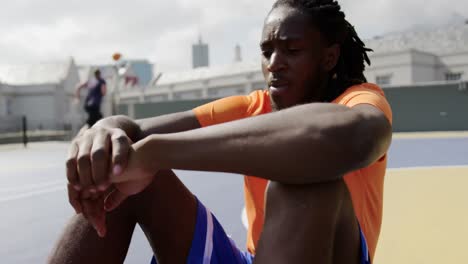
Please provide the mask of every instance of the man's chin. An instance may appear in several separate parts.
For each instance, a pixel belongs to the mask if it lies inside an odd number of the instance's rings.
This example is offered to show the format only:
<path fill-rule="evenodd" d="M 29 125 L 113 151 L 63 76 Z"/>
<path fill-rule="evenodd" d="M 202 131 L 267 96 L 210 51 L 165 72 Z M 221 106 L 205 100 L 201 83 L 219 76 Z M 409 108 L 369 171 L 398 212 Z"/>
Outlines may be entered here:
<path fill-rule="evenodd" d="M 273 97 L 270 93 L 270 102 L 271 108 L 273 112 L 277 111 L 281 111 L 279 110 L 283 109 L 282 105 L 279 99 L 278 101 L 278 98 L 273 98 Z"/>
<path fill-rule="evenodd" d="M 280 111 L 288 108 L 292 106 L 292 105 L 290 106 L 281 102 L 275 101 L 276 100 L 271 100 L 271 105 L 272 111 Z"/>
<path fill-rule="evenodd" d="M 297 105 L 302 104 L 299 102 L 295 103 L 291 103 L 286 100 L 285 96 L 273 96 L 271 93 L 270 95 L 270 99 L 272 111 L 278 111 L 286 109 Z"/>

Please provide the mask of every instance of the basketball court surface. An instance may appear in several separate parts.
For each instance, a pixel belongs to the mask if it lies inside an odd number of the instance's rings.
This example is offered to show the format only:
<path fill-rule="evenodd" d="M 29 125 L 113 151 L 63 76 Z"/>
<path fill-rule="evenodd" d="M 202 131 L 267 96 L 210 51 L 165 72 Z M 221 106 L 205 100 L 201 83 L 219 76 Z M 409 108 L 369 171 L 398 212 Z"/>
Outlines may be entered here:
<path fill-rule="evenodd" d="M 395 134 L 389 156 L 389 165 L 385 184 L 384 213 L 382 231 L 376 255 L 375 263 L 389 264 L 394 263 L 428 264 L 445 263 L 468 263 L 468 190 L 468 133 L 413 133 L 409 134 Z M 64 163 L 68 147 L 67 143 L 48 142 L 31 144 L 25 149 L 18 145 L 8 145 L 0 146 L 0 208 L 1 215 L 0 228 L 0 249 L 1 263 L 14 264 L 44 263 L 58 236 L 73 212 L 67 201 Z M 237 175 L 221 177 L 215 173 L 177 171 L 184 182 L 214 213 L 238 245 L 244 248 L 246 231 L 241 220 L 241 213 L 243 209 L 243 191 L 242 178 Z M 152 253 L 141 231 L 137 228 L 125 263 L 149 263 Z"/>

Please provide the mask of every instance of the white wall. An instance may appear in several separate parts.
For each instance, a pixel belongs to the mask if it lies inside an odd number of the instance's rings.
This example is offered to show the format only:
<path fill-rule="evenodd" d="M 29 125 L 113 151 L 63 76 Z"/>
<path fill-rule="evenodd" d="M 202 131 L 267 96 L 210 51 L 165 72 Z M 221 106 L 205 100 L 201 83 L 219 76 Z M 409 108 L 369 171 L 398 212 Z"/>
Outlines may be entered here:
<path fill-rule="evenodd" d="M 440 57 L 441 60 L 447 67 L 443 73 L 444 79 L 445 77 L 445 73 L 449 72 L 456 73 L 463 73 L 462 75 L 462 79 L 464 80 L 468 80 L 468 51 L 464 52 L 462 52 L 458 53 L 445 55 Z"/>
<path fill-rule="evenodd" d="M 7 110 L 6 108 L 7 106 L 6 99 L 7 101 L 6 97 L 0 94 L 0 116 L 6 116 L 7 114 Z"/>
<path fill-rule="evenodd" d="M 391 75 L 391 81 L 390 85 L 404 85 L 412 83 L 412 72 L 411 65 L 401 65 L 399 66 L 385 67 L 374 69 L 370 69 L 365 71 L 365 75 L 368 82 L 375 83 L 378 76 L 382 76 Z"/>
<path fill-rule="evenodd" d="M 437 81 L 441 81 L 440 77 L 437 73 L 438 68 L 440 61 L 439 63 L 438 57 L 432 54 L 416 51 L 411 52 L 412 58 L 411 64 L 412 70 L 412 83 L 425 82 Z"/>
<path fill-rule="evenodd" d="M 15 96 L 12 105 L 12 110 L 15 116 L 26 115 L 28 122 L 28 129 L 37 129 L 41 127 L 44 129 L 56 129 L 59 124 L 55 118 L 55 97 L 53 93 L 44 95 L 34 94 Z"/>
<path fill-rule="evenodd" d="M 399 85 L 410 84 L 412 81 L 411 60 L 412 60 L 411 54 L 408 50 L 407 52 L 403 52 L 393 53 L 384 54 L 374 53 L 369 56 L 371 61 L 371 66 L 366 67 L 365 75 L 369 83 L 370 82 L 375 83 L 378 76 L 382 76 L 391 75 L 391 81 L 390 85 Z"/>
<path fill-rule="evenodd" d="M 167 94 L 161 94 L 157 95 L 150 95 L 146 97 L 145 98 L 147 102 L 156 102 L 167 101 L 169 99 L 169 95 Z"/>
<path fill-rule="evenodd" d="M 217 87 L 208 89 L 208 98 L 219 98 L 236 95 L 240 95 L 249 93 L 249 91 L 246 91 L 245 84 L 239 84 L 236 86 L 231 86 Z"/>
<path fill-rule="evenodd" d="M 225 86 L 237 86 L 240 84 L 244 84 L 248 82 L 247 74 L 243 74 L 241 75 L 231 76 L 219 77 L 209 80 L 208 85 L 211 88 L 213 88 Z"/>
<path fill-rule="evenodd" d="M 175 92 L 173 95 L 174 100 L 188 100 L 199 99 L 203 97 L 203 93 L 202 89 L 198 89 L 194 90 L 186 91 Z"/>
<path fill-rule="evenodd" d="M 376 82 L 377 76 L 383 76 L 388 75 L 392 76 L 391 85 L 406 85 L 424 82 L 443 81 L 445 80 L 445 74 L 449 66 L 445 65 L 443 61 L 436 55 L 415 50 L 409 50 L 405 51 L 382 54 L 377 53 L 370 56 L 372 65 L 366 69 L 365 74 L 369 82 Z M 468 67 L 468 59 L 464 64 Z"/>
<path fill-rule="evenodd" d="M 78 68 L 73 60 L 69 66 L 69 68 L 67 75 L 60 85 L 58 86 L 56 91 L 55 100 L 57 105 L 56 112 L 57 119 L 58 119 L 64 124 L 69 125 L 73 132 L 73 134 L 76 134 L 78 130 L 82 127 L 86 119 L 86 114 L 83 108 L 83 101 L 80 102 L 80 104 L 76 104 L 75 99 L 75 91 L 77 86 L 80 82 L 80 77 L 79 73 Z"/>
<path fill-rule="evenodd" d="M 63 85 L 57 85 L 55 88 L 54 98 L 55 108 L 55 119 L 59 125 L 58 129 L 63 129 L 65 124 L 71 124 L 72 120 L 70 118 L 71 110 L 70 106 L 72 102 L 70 97 L 66 95 L 68 94 L 67 93 L 64 88 Z M 77 122 L 78 120 L 74 121 Z"/>

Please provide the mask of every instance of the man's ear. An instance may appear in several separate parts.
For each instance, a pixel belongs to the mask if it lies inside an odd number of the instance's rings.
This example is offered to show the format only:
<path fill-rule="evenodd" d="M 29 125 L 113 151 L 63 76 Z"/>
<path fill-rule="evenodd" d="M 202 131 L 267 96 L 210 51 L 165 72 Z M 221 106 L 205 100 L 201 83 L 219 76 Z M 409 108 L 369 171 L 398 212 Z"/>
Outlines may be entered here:
<path fill-rule="evenodd" d="M 324 55 L 323 59 L 322 64 L 323 69 L 327 72 L 331 71 L 336 65 L 340 56 L 341 51 L 340 46 L 341 45 L 335 44 L 332 45 L 324 49 Z"/>

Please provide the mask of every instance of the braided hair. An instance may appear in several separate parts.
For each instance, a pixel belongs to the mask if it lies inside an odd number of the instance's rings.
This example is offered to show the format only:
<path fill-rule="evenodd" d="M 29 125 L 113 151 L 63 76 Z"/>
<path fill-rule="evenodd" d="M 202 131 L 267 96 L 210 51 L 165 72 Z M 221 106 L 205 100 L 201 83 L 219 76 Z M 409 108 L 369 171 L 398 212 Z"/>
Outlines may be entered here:
<path fill-rule="evenodd" d="M 365 66 L 365 62 L 370 66 L 370 60 L 366 52 L 373 50 L 367 48 L 356 32 L 353 26 L 345 19 L 345 15 L 337 1 L 333 0 L 277 0 L 274 4 L 272 9 L 281 6 L 287 6 L 295 8 L 309 15 L 314 25 L 324 37 L 328 45 L 339 44 L 341 51 L 337 64 L 330 72 L 327 90 L 324 100 L 328 102 L 332 101 L 352 85 L 359 84 L 366 82 L 364 74 Z"/>

